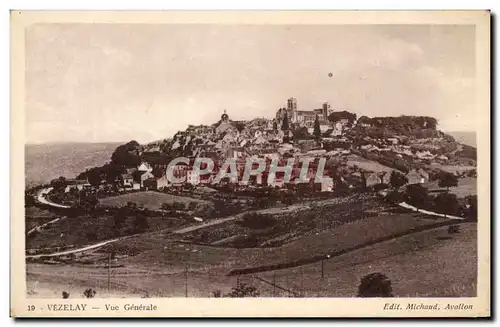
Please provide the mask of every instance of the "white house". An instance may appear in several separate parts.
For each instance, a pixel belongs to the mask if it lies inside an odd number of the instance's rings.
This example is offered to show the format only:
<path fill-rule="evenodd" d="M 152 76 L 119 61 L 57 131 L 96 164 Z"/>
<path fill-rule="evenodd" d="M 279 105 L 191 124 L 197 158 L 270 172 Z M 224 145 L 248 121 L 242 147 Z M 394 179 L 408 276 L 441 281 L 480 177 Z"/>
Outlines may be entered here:
<path fill-rule="evenodd" d="M 137 170 L 140 171 L 150 172 L 154 169 L 146 162 L 142 162 L 138 167 Z"/>

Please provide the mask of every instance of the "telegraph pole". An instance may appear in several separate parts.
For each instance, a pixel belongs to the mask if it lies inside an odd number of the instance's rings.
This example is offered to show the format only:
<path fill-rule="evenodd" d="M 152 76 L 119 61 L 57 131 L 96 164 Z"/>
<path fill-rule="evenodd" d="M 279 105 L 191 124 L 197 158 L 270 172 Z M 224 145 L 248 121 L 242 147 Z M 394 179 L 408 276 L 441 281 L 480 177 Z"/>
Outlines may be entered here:
<path fill-rule="evenodd" d="M 186 263 L 185 268 L 185 296 L 187 299 L 188 295 L 188 268 Z"/>
<path fill-rule="evenodd" d="M 329 253 L 328 255 L 327 255 L 321 259 L 321 277 L 323 280 L 324 276 L 324 261 L 325 259 L 329 259 L 330 257 Z"/>
<path fill-rule="evenodd" d="M 304 291 L 303 278 L 303 266 L 301 266 L 300 269 L 300 292 L 299 292 L 301 297 L 305 296 L 304 295 Z"/>
<path fill-rule="evenodd" d="M 110 293 L 110 288 L 111 272 L 111 253 L 108 253 L 108 293 Z"/>
<path fill-rule="evenodd" d="M 276 295 L 276 271 L 274 271 L 273 274 L 273 297 L 277 296 Z"/>

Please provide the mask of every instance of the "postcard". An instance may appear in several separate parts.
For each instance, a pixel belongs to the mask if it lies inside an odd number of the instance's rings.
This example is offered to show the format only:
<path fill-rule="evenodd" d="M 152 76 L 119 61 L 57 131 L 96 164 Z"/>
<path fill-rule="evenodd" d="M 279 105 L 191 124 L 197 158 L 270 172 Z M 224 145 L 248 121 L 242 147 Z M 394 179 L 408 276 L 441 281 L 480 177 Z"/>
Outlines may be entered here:
<path fill-rule="evenodd" d="M 11 12 L 11 317 L 490 317 L 490 11 L 18 11 Z"/>

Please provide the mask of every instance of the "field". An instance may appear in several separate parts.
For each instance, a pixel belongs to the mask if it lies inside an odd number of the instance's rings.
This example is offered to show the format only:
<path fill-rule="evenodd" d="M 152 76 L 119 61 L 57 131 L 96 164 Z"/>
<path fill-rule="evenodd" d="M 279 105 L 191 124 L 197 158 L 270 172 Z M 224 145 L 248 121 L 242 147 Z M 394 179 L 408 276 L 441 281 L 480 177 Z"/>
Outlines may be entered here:
<path fill-rule="evenodd" d="M 269 208 L 258 211 L 259 216 L 270 217 L 273 224 L 255 225 L 246 221 L 244 213 L 220 220 L 218 224 L 208 225 L 180 218 L 162 217 L 148 217 L 148 230 L 132 235 L 134 217 L 128 217 L 124 223 L 124 233 L 127 237 L 94 250 L 71 257 L 27 263 L 27 279 L 31 296 L 59 297 L 62 290 L 79 295 L 89 286 L 99 291 L 98 297 L 117 296 L 186 296 L 186 284 L 188 296 L 209 297 L 216 290 L 227 294 L 238 281 L 255 285 L 263 296 L 354 296 L 360 278 L 370 272 L 380 271 L 388 275 L 393 284 L 394 293 L 398 296 L 414 295 L 429 296 L 433 294 L 457 296 L 475 292 L 475 224 L 464 224 L 461 233 L 449 236 L 445 224 L 451 223 L 443 218 L 433 218 L 414 213 L 396 212 L 375 197 L 365 194 L 313 202 L 301 202 L 282 208 Z M 86 245 L 117 237 L 114 218 L 110 216 L 96 217 L 89 216 L 64 219 L 46 228 L 29 243 L 30 248 L 47 248 Z M 156 202 L 162 204 L 169 195 L 153 192 L 143 192 L 121 196 L 115 203 L 140 202 L 130 199 L 131 195 L 165 196 Z M 231 238 L 235 236 L 242 237 L 251 236 L 259 242 L 242 246 Z M 109 252 L 113 254 L 111 273 L 111 289 L 107 289 L 108 270 L 106 266 Z M 325 275 L 321 278 L 321 261 Z M 229 242 L 216 243 L 229 237 Z"/>
<path fill-rule="evenodd" d="M 355 155 L 351 155 L 350 157 L 349 155 L 349 160 L 347 161 L 347 165 L 352 166 L 356 166 L 363 170 L 367 171 L 376 172 L 392 172 L 394 169 L 383 165 L 377 162 L 368 160 L 359 156 Z"/>
<path fill-rule="evenodd" d="M 462 198 L 471 195 L 477 195 L 477 179 L 473 178 L 459 178 L 458 181 L 458 186 L 449 188 L 450 193 L 456 194 L 458 198 Z M 427 186 L 430 191 L 443 190 L 446 188 L 440 188 L 437 181 L 428 184 Z"/>
<path fill-rule="evenodd" d="M 100 204 L 110 206 L 119 207 L 127 205 L 128 202 L 134 202 L 138 205 L 151 210 L 156 210 L 160 209 L 163 203 L 167 203 L 171 204 L 175 202 L 181 202 L 187 204 L 194 202 L 200 204 L 211 204 L 207 201 L 193 198 L 174 195 L 151 191 L 146 191 L 144 192 L 140 192 L 130 193 L 112 197 L 105 198 L 100 200 Z"/>
<path fill-rule="evenodd" d="M 477 168 L 478 167 L 474 166 L 454 165 L 430 165 L 433 167 L 438 168 L 444 171 L 455 174 L 456 172 L 460 173 L 460 174 Z"/>
<path fill-rule="evenodd" d="M 114 217 L 110 216 L 83 216 L 75 218 L 66 218 L 46 227 L 40 232 L 28 239 L 28 249 L 43 249 L 47 248 L 51 249 L 59 247 L 64 248 L 69 246 L 74 247 L 89 245 L 102 241 L 119 237 L 130 235 L 137 233 L 134 227 L 135 217 L 127 217 L 123 222 L 119 230 L 115 225 Z M 148 226 L 144 232 L 154 232 L 159 230 L 182 226 L 190 222 L 185 219 L 159 216 L 157 217 L 147 217 L 147 222 Z"/>
<path fill-rule="evenodd" d="M 239 281 L 254 285 L 262 296 L 289 296 L 293 294 L 268 284 L 271 283 L 300 295 L 309 297 L 322 296 L 338 297 L 355 296 L 361 276 L 374 272 L 381 272 L 387 275 L 391 281 L 394 295 L 404 297 L 408 296 L 423 297 L 446 296 L 474 296 L 476 287 L 477 257 L 476 224 L 462 224 L 461 232 L 451 237 L 447 234 L 446 228 L 437 228 L 382 242 L 340 255 L 324 261 L 324 278 L 321 278 L 321 262 L 298 267 L 242 276 L 227 276 L 226 271 L 205 270 L 195 264 L 196 257 L 200 260 L 211 260 L 223 261 L 229 249 L 225 249 L 216 259 L 214 253 L 204 253 L 192 252 L 197 248 L 191 245 L 184 245 L 184 251 L 189 253 L 191 258 L 183 263 L 171 258 L 159 267 L 151 268 L 143 260 L 142 265 L 127 264 L 124 268 L 113 268 L 111 272 L 111 289 L 109 295 L 107 288 L 107 269 L 80 266 L 28 264 L 28 285 L 33 297 L 47 296 L 47 288 L 51 287 L 50 297 L 60 297 L 61 290 L 70 290 L 72 294 L 81 294 L 86 287 L 92 287 L 98 290 L 97 297 L 118 296 L 166 296 L 185 297 L 186 283 L 188 296 L 211 297 L 213 291 L 220 290 L 225 294 Z M 159 244 L 153 244 L 154 249 Z"/>

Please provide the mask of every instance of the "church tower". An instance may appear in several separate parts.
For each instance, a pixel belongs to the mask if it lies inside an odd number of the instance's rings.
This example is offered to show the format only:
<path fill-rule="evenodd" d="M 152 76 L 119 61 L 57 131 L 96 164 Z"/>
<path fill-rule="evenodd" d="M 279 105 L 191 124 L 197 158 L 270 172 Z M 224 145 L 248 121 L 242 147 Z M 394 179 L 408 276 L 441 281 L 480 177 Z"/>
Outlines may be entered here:
<path fill-rule="evenodd" d="M 295 113 L 297 110 L 297 101 L 296 99 L 292 97 L 287 100 L 287 112 L 288 120 L 291 122 L 295 122 Z"/>

